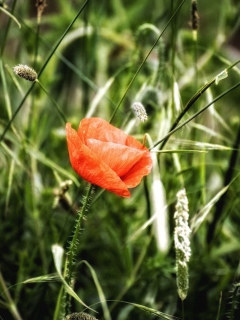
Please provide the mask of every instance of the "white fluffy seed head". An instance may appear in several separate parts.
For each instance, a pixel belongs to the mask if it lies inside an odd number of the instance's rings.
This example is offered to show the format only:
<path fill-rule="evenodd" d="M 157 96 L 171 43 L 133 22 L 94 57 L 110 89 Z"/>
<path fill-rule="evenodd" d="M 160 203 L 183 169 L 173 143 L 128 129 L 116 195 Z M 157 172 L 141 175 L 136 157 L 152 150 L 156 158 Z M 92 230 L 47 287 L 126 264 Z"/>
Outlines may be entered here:
<path fill-rule="evenodd" d="M 35 70 L 27 66 L 27 65 L 20 64 L 14 67 L 13 68 L 13 72 L 20 77 L 32 82 L 36 80 L 37 78 L 37 74 Z"/>
<path fill-rule="evenodd" d="M 179 297 L 183 300 L 186 298 L 189 286 L 188 273 L 188 262 L 190 258 L 191 254 L 190 242 L 189 237 L 191 230 L 188 225 L 189 212 L 188 205 L 188 201 L 185 189 L 181 189 L 177 194 L 177 198 L 176 211 L 174 215 L 175 222 L 174 239 L 176 254 L 177 283 Z"/>
<path fill-rule="evenodd" d="M 147 121 L 148 117 L 145 109 L 142 103 L 140 102 L 134 102 L 132 106 L 132 108 L 137 117 L 139 118 L 141 122 L 143 122 Z"/>

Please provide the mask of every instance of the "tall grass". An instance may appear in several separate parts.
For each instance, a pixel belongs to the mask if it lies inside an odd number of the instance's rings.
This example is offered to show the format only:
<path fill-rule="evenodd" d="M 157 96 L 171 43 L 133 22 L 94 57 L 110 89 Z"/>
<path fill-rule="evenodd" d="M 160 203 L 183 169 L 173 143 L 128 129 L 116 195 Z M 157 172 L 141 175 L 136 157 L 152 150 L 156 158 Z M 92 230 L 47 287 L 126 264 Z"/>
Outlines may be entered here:
<path fill-rule="evenodd" d="M 120 0 L 104 1 L 37 1 L 38 7 L 31 1 L 2 1 L 0 8 L 0 78 L 0 254 L 0 317 L 4 319 L 81 319 L 94 317 L 109 320 L 179 318 L 200 320 L 239 319 L 239 256 L 240 250 L 239 150 L 240 136 L 239 113 L 239 6 L 237 2 L 226 0 L 211 2 L 203 0 L 196 4 L 199 12 L 192 14 L 192 1 L 126 1 Z M 138 186 L 131 191 L 131 198 L 125 199 L 96 187 L 90 199 L 86 199 L 88 184 L 73 171 L 69 161 L 65 132 L 65 122 L 70 122 L 75 129 L 84 117 L 101 117 L 147 144 L 153 156 L 154 166 L 151 174 Z M 178 191 L 185 188 L 189 203 L 189 213 L 191 258 L 188 264 L 189 288 L 184 302 L 178 297 L 174 240 L 174 215 Z M 38 73 L 38 81 L 30 82 L 15 75 L 12 68 L 18 64 L 28 65 Z M 133 102 L 140 102 L 145 107 L 148 120 L 141 123 L 132 110 Z M 84 199 L 89 204 L 79 222 L 74 244 L 72 239 Z M 198 30 L 193 30 L 191 26 L 193 17 L 198 23 Z"/>

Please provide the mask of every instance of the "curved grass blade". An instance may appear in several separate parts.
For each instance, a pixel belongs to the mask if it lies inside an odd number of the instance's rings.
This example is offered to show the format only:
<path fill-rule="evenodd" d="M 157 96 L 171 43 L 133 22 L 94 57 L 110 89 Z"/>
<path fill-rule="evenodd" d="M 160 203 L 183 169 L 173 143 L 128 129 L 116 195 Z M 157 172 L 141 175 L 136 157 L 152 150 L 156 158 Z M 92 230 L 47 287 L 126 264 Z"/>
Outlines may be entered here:
<path fill-rule="evenodd" d="M 64 287 L 66 292 L 81 304 L 87 308 L 95 312 L 96 311 L 86 305 L 79 297 L 75 292 L 68 284 L 62 275 L 61 269 L 62 265 L 63 255 L 64 251 L 62 247 L 56 244 L 52 246 L 52 250 L 54 261 L 55 267 L 59 276 L 60 279 Z"/>
<path fill-rule="evenodd" d="M 80 262 L 86 264 L 90 271 L 92 275 L 93 280 L 97 289 L 100 300 L 102 307 L 104 315 L 104 319 L 107 320 L 111 320 L 111 316 L 107 305 L 106 302 L 105 296 L 101 286 L 97 277 L 97 275 L 95 271 L 92 267 L 87 261 L 84 260 Z"/>
<path fill-rule="evenodd" d="M 13 15 L 8 11 L 1 6 L 0 7 L 1 12 L 2 11 L 7 15 L 17 24 L 20 29 L 21 27 L 21 25 L 14 15 Z"/>
<path fill-rule="evenodd" d="M 208 104 L 203 108 L 181 124 L 167 134 L 160 140 L 153 145 L 150 149 L 151 150 L 160 144 L 160 143 L 166 141 L 164 140 L 168 140 L 171 135 L 180 129 L 188 123 L 194 119 L 208 108 L 213 104 L 224 96 L 226 95 L 240 86 L 240 82 L 238 82 L 238 83 L 218 96 L 214 99 Z M 162 147 L 161 145 L 160 150 Z M 165 143 L 164 144 L 165 146 Z"/>

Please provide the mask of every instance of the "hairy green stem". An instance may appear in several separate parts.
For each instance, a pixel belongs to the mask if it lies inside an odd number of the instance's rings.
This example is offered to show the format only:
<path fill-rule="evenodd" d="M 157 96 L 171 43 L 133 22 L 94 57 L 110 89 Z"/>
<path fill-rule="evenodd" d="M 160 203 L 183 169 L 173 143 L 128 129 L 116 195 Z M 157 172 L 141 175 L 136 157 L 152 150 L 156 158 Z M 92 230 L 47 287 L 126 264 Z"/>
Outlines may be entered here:
<path fill-rule="evenodd" d="M 83 198 L 82 207 L 78 214 L 76 222 L 75 228 L 72 239 L 70 243 L 69 252 L 68 250 L 67 258 L 68 260 L 66 265 L 66 269 L 64 273 L 66 274 L 66 281 L 70 286 L 71 284 L 72 278 L 75 264 L 74 261 L 78 247 L 78 241 L 83 219 L 88 207 L 91 195 L 92 190 L 92 186 L 90 183 L 88 188 L 87 195 Z M 67 298 L 67 306 L 68 304 L 69 298 Z"/>
<path fill-rule="evenodd" d="M 92 189 L 92 186 L 91 183 L 88 189 L 87 194 L 83 201 L 83 205 L 81 209 L 78 213 L 75 229 L 72 240 L 71 241 L 68 254 L 68 265 L 69 275 L 71 275 L 73 267 L 74 261 L 74 256 L 76 255 L 78 240 L 79 234 L 81 227 L 82 221 L 85 213 L 87 209 L 88 204 Z M 70 276 L 67 282 L 69 283 L 70 279 L 71 281 L 71 276 Z"/>

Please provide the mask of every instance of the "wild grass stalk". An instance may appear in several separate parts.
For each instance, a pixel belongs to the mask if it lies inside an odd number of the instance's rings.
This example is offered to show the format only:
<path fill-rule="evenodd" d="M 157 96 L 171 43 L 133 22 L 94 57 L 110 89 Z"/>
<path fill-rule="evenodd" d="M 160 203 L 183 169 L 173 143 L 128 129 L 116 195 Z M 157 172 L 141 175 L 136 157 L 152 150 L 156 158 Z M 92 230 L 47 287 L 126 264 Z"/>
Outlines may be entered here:
<path fill-rule="evenodd" d="M 75 22 L 79 16 L 83 11 L 86 5 L 88 4 L 89 0 L 86 0 L 85 2 L 80 9 L 75 17 L 57 42 L 47 58 L 38 73 L 38 77 L 39 79 L 41 75 L 51 59 L 53 55 L 61 43 L 64 38 Z M 21 109 L 24 103 L 33 89 L 35 84 L 35 82 L 33 82 L 33 83 L 25 95 L 20 104 L 14 113 L 11 119 L 6 126 L 1 136 L 0 137 L 0 143 L 4 138 L 4 137 L 11 125 L 17 115 Z"/>

